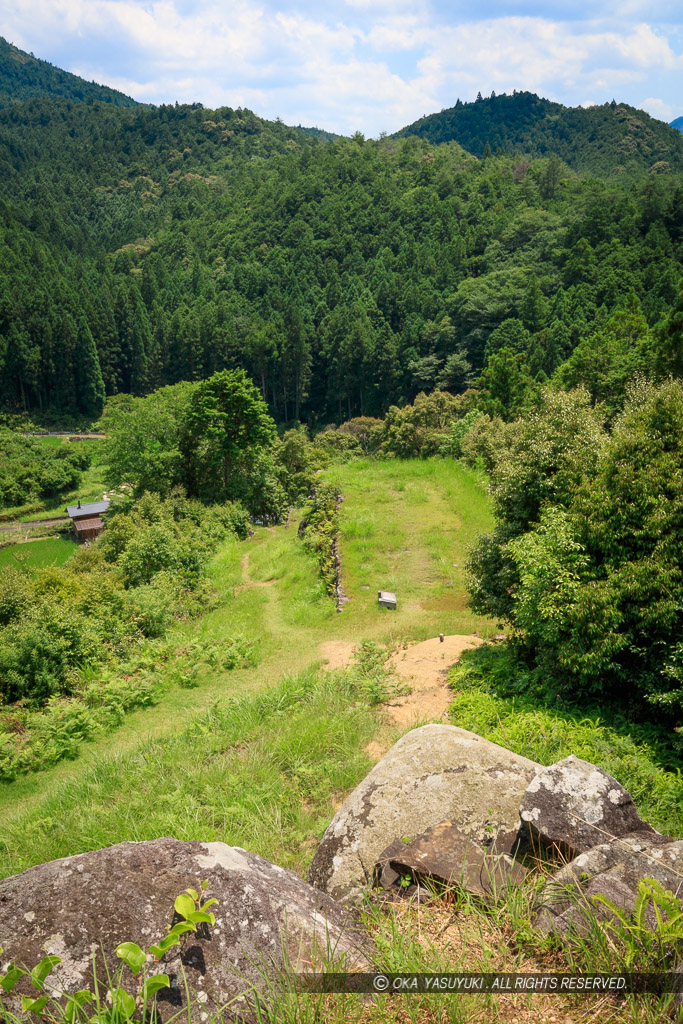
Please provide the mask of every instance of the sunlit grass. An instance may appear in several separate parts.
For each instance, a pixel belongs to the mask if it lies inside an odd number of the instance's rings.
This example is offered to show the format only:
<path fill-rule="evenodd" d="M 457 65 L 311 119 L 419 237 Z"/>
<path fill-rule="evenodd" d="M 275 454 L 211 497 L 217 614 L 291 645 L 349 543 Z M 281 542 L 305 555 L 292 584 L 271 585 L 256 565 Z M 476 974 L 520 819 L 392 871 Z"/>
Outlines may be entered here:
<path fill-rule="evenodd" d="M 68 560 L 77 548 L 77 542 L 69 537 L 60 536 L 41 539 L 24 543 L 10 545 L 0 549 L 0 569 L 11 566 L 19 568 L 30 568 L 50 566 L 61 566 Z"/>

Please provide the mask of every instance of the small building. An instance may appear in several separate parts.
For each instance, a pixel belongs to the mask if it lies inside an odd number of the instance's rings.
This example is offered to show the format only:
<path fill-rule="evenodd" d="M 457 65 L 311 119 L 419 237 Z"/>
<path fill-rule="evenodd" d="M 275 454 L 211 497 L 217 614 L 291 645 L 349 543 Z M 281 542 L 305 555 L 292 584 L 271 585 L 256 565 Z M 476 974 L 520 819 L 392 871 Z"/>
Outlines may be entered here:
<path fill-rule="evenodd" d="M 104 528 L 104 523 L 101 517 L 108 510 L 110 502 L 106 499 L 102 501 L 81 505 L 80 500 L 76 506 L 69 506 L 66 510 L 72 522 L 77 540 L 83 542 L 96 539 Z"/>

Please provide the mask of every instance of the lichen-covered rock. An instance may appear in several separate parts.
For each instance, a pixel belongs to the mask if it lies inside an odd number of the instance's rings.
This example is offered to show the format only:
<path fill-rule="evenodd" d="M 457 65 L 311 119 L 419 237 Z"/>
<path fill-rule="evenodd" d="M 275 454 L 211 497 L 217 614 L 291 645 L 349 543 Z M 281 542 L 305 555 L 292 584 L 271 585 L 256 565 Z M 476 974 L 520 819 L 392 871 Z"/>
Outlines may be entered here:
<path fill-rule="evenodd" d="M 316 852 L 308 874 L 309 881 L 338 899 L 354 895 L 372 879 L 373 869 L 383 850 L 396 838 L 414 838 L 446 818 L 477 843 L 484 844 L 499 831 L 509 833 L 519 829 L 519 804 L 530 781 L 541 770 L 540 766 L 468 731 L 452 726 L 434 724 L 412 730 L 400 739 L 345 801 L 328 828 Z"/>
<path fill-rule="evenodd" d="M 534 925 L 543 932 L 562 935 L 572 932 L 587 934 L 593 920 L 608 922 L 615 917 L 600 897 L 605 897 L 630 915 L 638 898 L 639 884 L 643 879 L 653 879 L 680 899 L 683 895 L 683 841 L 674 841 L 658 835 L 640 832 L 596 847 L 572 860 L 549 879 L 541 894 L 541 904 L 534 918 Z M 653 929 L 657 920 L 651 904 L 644 920 Z"/>
<path fill-rule="evenodd" d="M 224 1020 L 234 1019 L 248 1007 L 251 986 L 264 987 L 264 974 L 276 977 L 287 963 L 294 971 L 305 971 L 334 949 L 334 957 L 346 958 L 349 965 L 366 965 L 369 945 L 352 914 L 296 875 L 246 851 L 220 843 L 181 842 L 166 837 L 150 842 L 126 843 L 40 865 L 0 882 L 0 946 L 4 947 L 3 964 L 12 959 L 31 968 L 49 953 L 64 959 L 49 980 L 69 993 L 92 986 L 92 953 L 96 954 L 98 979 L 106 978 L 101 949 L 110 971 L 116 974 L 122 965 L 115 955 L 117 945 L 130 940 L 145 949 L 159 942 L 174 919 L 174 899 L 186 889 L 208 879 L 208 894 L 216 898 L 215 925 L 204 935 L 189 935 L 181 951 L 173 948 L 162 963 L 148 965 L 152 973 L 168 973 L 173 985 L 159 993 L 159 1021 L 166 1021 L 185 1004 L 183 972 L 196 999 L 192 1020 L 202 1021 L 230 1002 Z M 131 994 L 136 986 L 127 967 L 122 975 Z"/>
<path fill-rule="evenodd" d="M 603 843 L 607 840 L 638 832 L 656 834 L 653 828 L 641 819 L 630 795 L 619 782 L 602 769 L 572 755 L 541 771 L 529 784 L 521 804 L 520 815 L 532 838 L 545 847 L 568 856 L 575 856 Z"/>

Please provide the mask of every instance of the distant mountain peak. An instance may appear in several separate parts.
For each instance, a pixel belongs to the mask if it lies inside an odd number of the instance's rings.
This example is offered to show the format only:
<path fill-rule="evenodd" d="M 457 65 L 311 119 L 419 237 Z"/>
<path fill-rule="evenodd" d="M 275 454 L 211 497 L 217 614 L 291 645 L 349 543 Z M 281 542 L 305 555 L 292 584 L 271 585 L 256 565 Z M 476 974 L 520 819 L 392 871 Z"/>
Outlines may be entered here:
<path fill-rule="evenodd" d="M 513 154 L 541 157 L 555 154 L 578 172 L 605 175 L 683 169 L 683 140 L 680 136 L 683 117 L 669 126 L 643 111 L 615 101 L 588 107 L 568 107 L 530 92 L 514 92 L 510 94 L 492 94 L 467 103 L 459 101 L 452 107 L 424 117 L 396 133 L 396 137 L 417 135 L 433 143 L 455 141 L 477 157 L 482 157 L 488 145 L 491 152 L 503 151 Z"/>

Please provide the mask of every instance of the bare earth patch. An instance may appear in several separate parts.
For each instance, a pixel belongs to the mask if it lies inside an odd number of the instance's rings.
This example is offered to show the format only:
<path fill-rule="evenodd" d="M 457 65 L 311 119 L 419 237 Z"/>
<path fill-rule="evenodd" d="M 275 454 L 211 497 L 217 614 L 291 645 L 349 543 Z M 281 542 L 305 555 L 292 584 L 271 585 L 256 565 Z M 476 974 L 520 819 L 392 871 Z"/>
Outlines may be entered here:
<path fill-rule="evenodd" d="M 343 669 L 348 667 L 355 652 L 357 646 L 353 641 L 334 640 L 324 642 L 320 644 L 319 648 L 321 656 L 328 663 L 324 666 L 326 670 L 334 670 Z"/>
<path fill-rule="evenodd" d="M 373 739 L 364 749 L 366 754 L 375 762 L 379 762 L 384 755 L 389 750 L 390 746 L 388 743 L 383 743 Z"/>
<path fill-rule="evenodd" d="M 393 721 L 403 728 L 421 720 L 438 721 L 444 717 L 452 699 L 452 693 L 448 687 L 448 673 L 465 650 L 471 649 L 482 644 L 482 639 L 477 635 L 445 635 L 443 643 L 437 636 L 399 651 L 389 659 L 387 666 L 400 681 L 411 687 L 410 693 L 392 700 L 386 708 Z"/>

